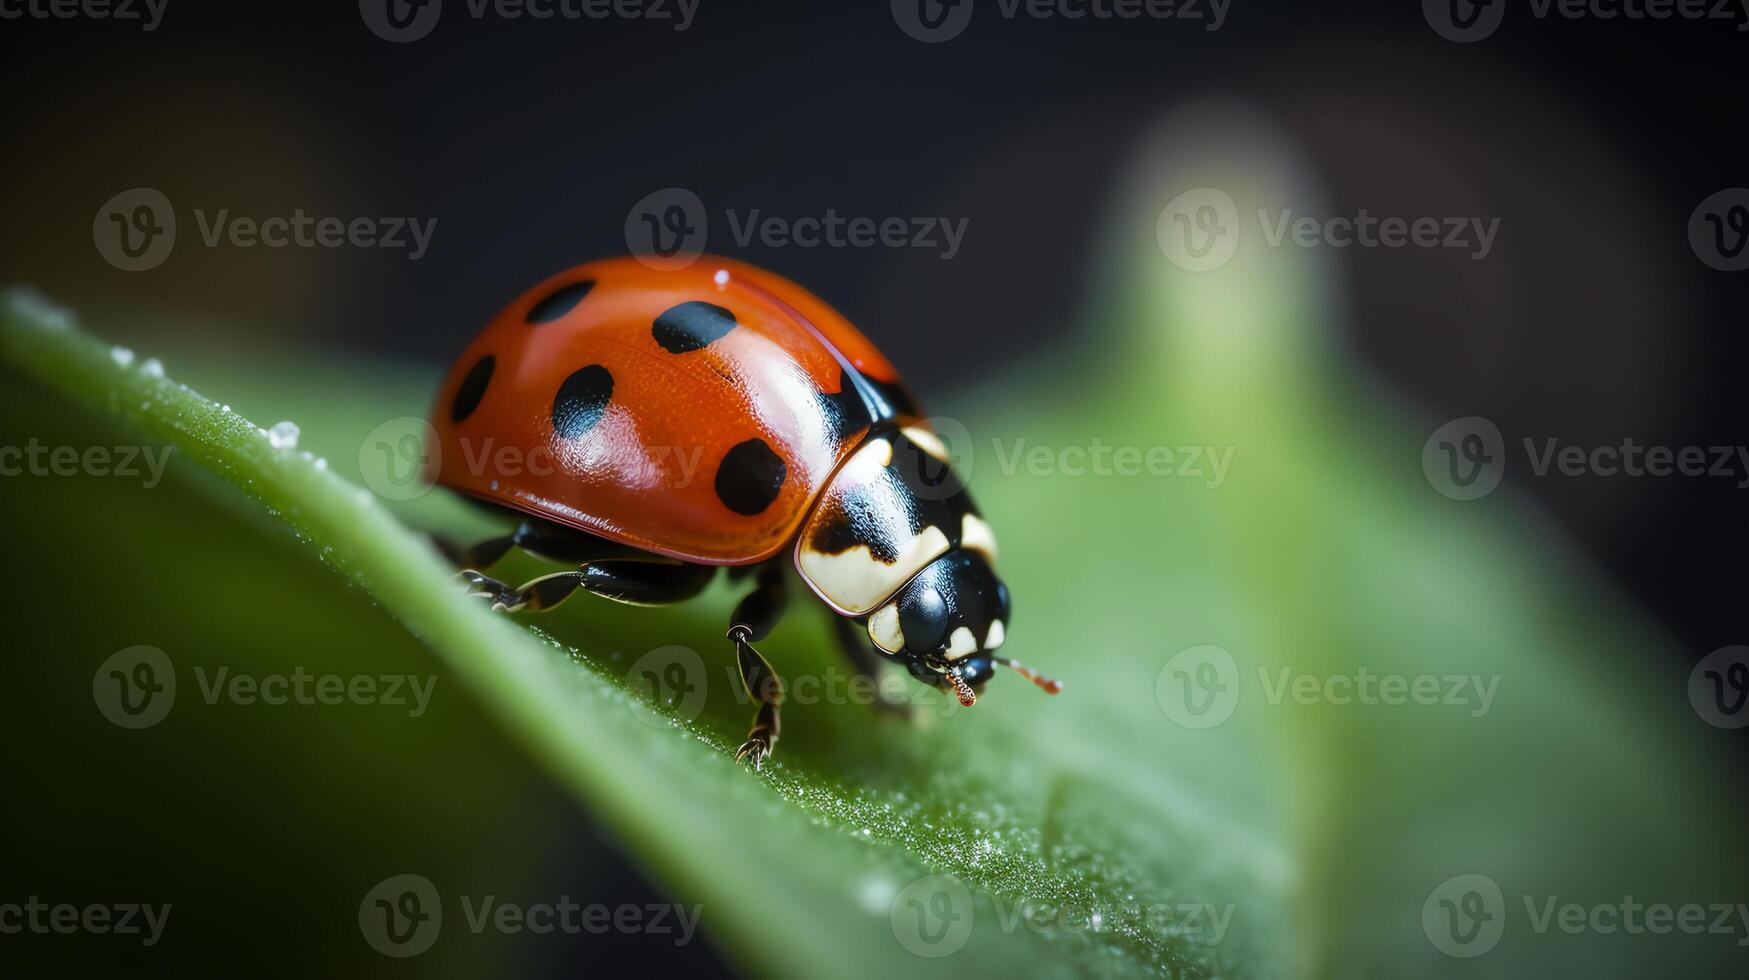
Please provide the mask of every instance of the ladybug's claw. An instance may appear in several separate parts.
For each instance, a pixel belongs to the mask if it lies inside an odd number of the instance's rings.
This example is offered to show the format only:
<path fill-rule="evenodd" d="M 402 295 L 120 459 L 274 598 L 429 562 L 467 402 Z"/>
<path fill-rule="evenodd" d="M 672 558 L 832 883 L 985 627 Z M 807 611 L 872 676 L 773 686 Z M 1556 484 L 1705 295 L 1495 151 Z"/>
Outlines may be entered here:
<path fill-rule="evenodd" d="M 769 733 L 760 732 L 752 735 L 737 750 L 735 758 L 738 763 L 751 757 L 755 770 L 761 770 L 763 762 L 771 753 L 771 739 Z"/>
<path fill-rule="evenodd" d="M 770 756 L 780 731 L 779 709 L 784 697 L 784 688 L 781 680 L 752 643 L 768 634 L 783 604 L 783 580 L 781 575 L 766 570 L 759 575 L 759 586 L 736 607 L 726 637 L 736 645 L 738 663 L 743 683 L 748 693 L 758 704 L 758 710 L 746 740 L 735 753 L 738 762 L 751 757 L 755 770 L 761 769 L 764 760 Z"/>
<path fill-rule="evenodd" d="M 521 609 L 525 602 L 518 590 L 502 582 L 470 569 L 456 573 L 453 580 L 466 585 L 466 596 L 481 598 L 489 601 L 493 610 L 501 612 L 514 612 Z"/>

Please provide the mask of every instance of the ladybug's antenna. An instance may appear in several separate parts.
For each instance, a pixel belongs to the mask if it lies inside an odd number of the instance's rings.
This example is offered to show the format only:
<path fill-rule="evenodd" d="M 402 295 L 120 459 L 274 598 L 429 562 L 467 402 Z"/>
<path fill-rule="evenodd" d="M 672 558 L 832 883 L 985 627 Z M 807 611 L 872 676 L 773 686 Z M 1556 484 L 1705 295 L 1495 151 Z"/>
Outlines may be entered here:
<path fill-rule="evenodd" d="M 1033 670 L 1022 665 L 1018 661 L 1008 658 L 993 658 L 995 661 L 1015 671 L 1036 685 L 1048 694 L 1054 695 L 1060 693 L 1063 689 L 1063 684 L 1057 680 L 1045 677 Z"/>

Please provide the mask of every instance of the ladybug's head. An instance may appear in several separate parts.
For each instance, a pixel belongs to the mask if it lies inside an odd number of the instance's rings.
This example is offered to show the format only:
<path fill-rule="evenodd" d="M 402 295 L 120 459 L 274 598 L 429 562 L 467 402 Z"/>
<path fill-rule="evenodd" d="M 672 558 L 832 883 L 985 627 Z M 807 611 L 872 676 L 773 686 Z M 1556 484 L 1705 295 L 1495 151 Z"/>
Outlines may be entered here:
<path fill-rule="evenodd" d="M 905 664 L 914 677 L 956 694 L 963 705 L 970 707 L 998 664 L 1017 670 L 1051 694 L 1059 692 L 1062 686 L 994 653 L 1003 644 L 1012 606 L 1009 592 L 981 553 L 956 549 L 930 563 L 866 620 L 868 630 L 878 649 Z"/>

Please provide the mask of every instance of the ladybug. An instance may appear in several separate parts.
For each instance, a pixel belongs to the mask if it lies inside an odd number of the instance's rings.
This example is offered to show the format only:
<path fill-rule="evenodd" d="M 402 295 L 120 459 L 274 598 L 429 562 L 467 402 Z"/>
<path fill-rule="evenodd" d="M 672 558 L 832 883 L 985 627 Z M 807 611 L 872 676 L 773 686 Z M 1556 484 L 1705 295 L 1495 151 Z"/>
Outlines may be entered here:
<path fill-rule="evenodd" d="M 720 566 L 752 586 L 731 617 L 726 638 L 736 646 L 742 680 L 758 704 L 755 720 L 736 757 L 761 765 L 778 738 L 782 682 L 754 645 L 772 630 L 792 588 L 786 566 L 831 611 L 840 642 L 858 674 L 873 675 L 884 657 L 970 706 L 1000 663 L 1054 694 L 1061 686 L 999 655 L 1011 615 L 1010 592 L 995 572 L 996 540 L 948 463 L 948 453 L 885 356 L 844 317 L 795 283 L 744 263 L 705 256 L 683 269 L 657 269 L 632 256 L 588 263 L 549 278 L 506 306 L 467 347 L 440 388 L 431 419 L 437 447 L 427 454 L 429 480 L 521 518 L 513 533 L 464 549 L 446 546 L 470 592 L 505 612 L 548 610 L 577 590 L 639 606 L 677 603 L 701 593 Z M 514 587 L 482 573 L 512 548 L 575 567 Z"/>

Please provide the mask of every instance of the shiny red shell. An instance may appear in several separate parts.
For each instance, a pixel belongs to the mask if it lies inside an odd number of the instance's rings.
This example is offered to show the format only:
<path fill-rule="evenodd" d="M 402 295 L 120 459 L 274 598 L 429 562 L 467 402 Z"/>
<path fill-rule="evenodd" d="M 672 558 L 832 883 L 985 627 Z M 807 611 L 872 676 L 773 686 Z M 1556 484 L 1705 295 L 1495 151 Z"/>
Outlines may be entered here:
<path fill-rule="evenodd" d="M 507 305 L 465 349 L 440 388 L 431 421 L 437 437 L 426 474 L 437 484 L 651 552 L 705 564 L 746 565 L 774 556 L 794 535 L 822 488 L 873 418 L 858 391 L 878 391 L 901 420 L 916 417 L 892 364 L 844 317 L 794 282 L 742 263 L 705 256 L 682 270 L 657 270 L 629 257 L 589 263 L 551 277 Z"/>

